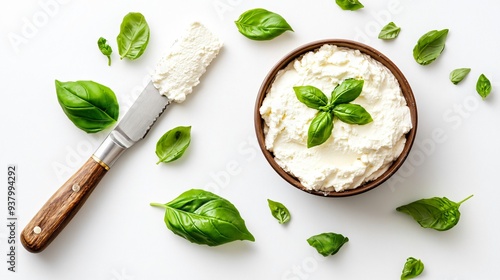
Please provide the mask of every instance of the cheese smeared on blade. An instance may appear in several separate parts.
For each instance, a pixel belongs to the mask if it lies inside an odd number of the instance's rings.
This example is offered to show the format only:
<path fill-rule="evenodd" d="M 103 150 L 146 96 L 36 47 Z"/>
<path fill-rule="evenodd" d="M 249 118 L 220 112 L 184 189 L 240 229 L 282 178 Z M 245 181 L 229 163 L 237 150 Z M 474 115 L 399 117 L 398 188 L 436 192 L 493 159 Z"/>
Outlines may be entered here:
<path fill-rule="evenodd" d="M 174 101 L 180 103 L 184 101 L 187 95 L 191 93 L 194 87 L 200 83 L 200 77 L 206 72 L 206 68 L 216 56 L 222 47 L 222 42 L 203 25 L 198 22 L 194 22 L 189 27 L 186 33 L 178 39 L 168 52 L 159 62 L 152 77 L 152 82 L 162 95 L 165 95 L 170 101 Z"/>

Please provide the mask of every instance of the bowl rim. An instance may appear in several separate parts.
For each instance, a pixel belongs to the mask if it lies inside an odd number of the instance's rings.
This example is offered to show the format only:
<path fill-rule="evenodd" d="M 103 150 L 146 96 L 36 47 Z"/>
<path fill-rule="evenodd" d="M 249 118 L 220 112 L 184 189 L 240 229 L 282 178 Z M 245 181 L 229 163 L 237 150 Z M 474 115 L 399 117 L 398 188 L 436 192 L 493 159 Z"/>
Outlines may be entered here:
<path fill-rule="evenodd" d="M 372 47 L 356 41 L 345 39 L 321 39 L 304 44 L 294 49 L 281 58 L 271 69 L 265 77 L 259 89 L 254 109 L 254 123 L 258 144 L 265 158 L 275 171 L 287 182 L 300 190 L 314 195 L 326 197 L 344 197 L 351 196 L 363 193 L 375 188 L 389 179 L 402 165 L 408 156 L 413 145 L 416 135 L 418 123 L 418 115 L 416 102 L 410 84 L 400 69 L 389 58 L 379 51 Z M 266 149 L 265 145 L 264 122 L 260 114 L 260 108 L 263 101 L 275 79 L 279 71 L 284 68 L 290 63 L 304 54 L 318 49 L 325 44 L 334 45 L 358 50 L 362 53 L 366 54 L 378 61 L 388 68 L 396 78 L 399 84 L 410 111 L 412 126 L 410 130 L 405 136 L 407 140 L 401 153 L 392 164 L 384 173 L 374 180 L 367 182 L 356 188 L 347 190 L 340 192 L 332 191 L 328 192 L 308 189 L 303 186 L 298 179 L 282 169 L 275 160 L 273 153 Z"/>

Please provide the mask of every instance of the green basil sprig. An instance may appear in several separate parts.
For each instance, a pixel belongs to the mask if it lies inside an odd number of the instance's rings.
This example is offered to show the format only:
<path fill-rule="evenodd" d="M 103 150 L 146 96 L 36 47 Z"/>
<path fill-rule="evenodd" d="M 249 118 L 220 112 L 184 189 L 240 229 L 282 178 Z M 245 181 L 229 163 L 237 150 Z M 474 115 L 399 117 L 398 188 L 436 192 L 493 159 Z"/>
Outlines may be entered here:
<path fill-rule="evenodd" d="M 361 93 L 365 81 L 351 78 L 345 80 L 332 91 L 330 100 L 328 102 L 328 97 L 319 89 L 313 86 L 297 86 L 293 88 L 298 100 L 308 107 L 319 111 L 311 122 L 308 131 L 307 147 L 310 148 L 322 144 L 331 136 L 334 125 L 333 120 L 334 116 L 345 123 L 352 124 L 363 125 L 373 121 L 371 116 L 361 105 L 348 103 L 355 100 Z"/>
<path fill-rule="evenodd" d="M 95 133 L 104 129 L 117 121 L 119 113 L 119 107 L 116 96 L 112 90 L 106 86 L 92 81 L 79 81 L 61 82 L 56 79 L 55 84 L 58 101 L 67 117 L 79 128 L 89 133 Z"/>
<path fill-rule="evenodd" d="M 160 162 L 167 163 L 179 159 L 185 152 L 189 145 L 191 140 L 191 126 L 179 126 L 168 131 L 157 141 L 156 148 L 156 154 L 159 159 L 157 163 L 158 165 Z"/>
<path fill-rule="evenodd" d="M 454 227 L 459 221 L 461 213 L 460 214 L 459 208 L 461 204 L 473 196 L 472 195 L 457 203 L 452 201 L 445 197 L 436 197 L 418 200 L 406 205 L 401 206 L 396 208 L 397 211 L 408 214 L 424 228 L 431 228 L 440 231 L 445 231 Z"/>
<path fill-rule="evenodd" d="M 308 244 L 315 248 L 317 252 L 326 257 L 327 256 L 333 255 L 337 253 L 343 245 L 349 241 L 349 239 L 341 234 L 329 232 L 327 233 L 322 233 L 311 237 L 307 239 Z"/>
<path fill-rule="evenodd" d="M 417 259 L 413 257 L 408 257 L 403 268 L 400 279 L 403 280 L 413 279 L 420 275 L 422 273 L 424 269 L 424 265 L 420 259 Z"/>
<path fill-rule="evenodd" d="M 343 9 L 343 10 L 347 10 L 354 11 L 359 9 L 364 8 L 364 5 L 362 4 L 357 0 L 336 0 L 337 5 Z"/>
<path fill-rule="evenodd" d="M 97 42 L 99 50 L 100 50 L 103 55 L 107 56 L 108 60 L 108 66 L 112 65 L 111 64 L 111 58 L 112 48 L 107 44 L 107 40 L 105 38 L 101 37 L 100 37 Z"/>
<path fill-rule="evenodd" d="M 470 72 L 471 70 L 471 68 L 457 68 L 450 72 L 449 78 L 452 83 L 456 85 L 457 84 L 461 82 Z"/>
<path fill-rule="evenodd" d="M 236 207 L 226 199 L 207 191 L 196 189 L 192 189 L 183 193 L 173 200 L 165 204 L 155 203 L 149 205 L 164 208 L 165 212 L 164 220 L 167 227 L 174 233 L 193 243 L 211 246 L 216 246 L 238 240 L 256 241 L 254 237 L 247 229 L 245 223 Z"/>
<path fill-rule="evenodd" d="M 449 29 L 444 29 L 442 30 L 433 30 L 428 32 L 422 36 L 420 38 L 415 46 L 413 50 L 413 56 L 417 63 L 424 65 L 428 65 L 434 61 L 440 56 L 444 49 Z"/>
<path fill-rule="evenodd" d="M 273 217 L 277 219 L 280 224 L 282 224 L 286 223 L 290 220 L 291 216 L 289 211 L 286 206 L 279 202 L 268 199 L 268 205 L 271 211 Z"/>
<path fill-rule="evenodd" d="M 401 30 L 401 28 L 397 26 L 394 22 L 391 22 L 389 23 L 383 27 L 378 36 L 379 39 L 387 40 L 391 40 L 397 38 Z"/>
<path fill-rule="evenodd" d="M 477 93 L 481 96 L 483 100 L 491 93 L 492 88 L 491 83 L 487 77 L 483 74 L 481 74 L 478 79 L 476 85 L 476 89 Z"/>
<path fill-rule="evenodd" d="M 117 43 L 120 56 L 120 59 L 126 58 L 132 60 L 139 58 L 144 52 L 148 44 L 150 35 L 150 30 L 145 18 L 141 13 L 137 13 L 131 12 L 124 17 L 120 27 L 120 32 L 117 38 Z"/>
<path fill-rule="evenodd" d="M 281 15 L 261 8 L 255 8 L 242 13 L 235 23 L 239 32 L 246 37 L 253 40 L 269 40 L 273 39 L 287 31 L 293 31 L 292 27 L 288 23 Z"/>

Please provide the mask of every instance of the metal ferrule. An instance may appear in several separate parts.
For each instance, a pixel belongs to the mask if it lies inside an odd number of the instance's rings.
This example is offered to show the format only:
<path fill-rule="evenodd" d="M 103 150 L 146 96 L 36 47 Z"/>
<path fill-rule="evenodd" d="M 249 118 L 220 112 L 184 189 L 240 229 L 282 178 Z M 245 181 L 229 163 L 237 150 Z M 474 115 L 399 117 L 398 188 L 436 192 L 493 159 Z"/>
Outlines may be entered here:
<path fill-rule="evenodd" d="M 102 143 L 98 149 L 95 152 L 92 157 L 93 159 L 107 170 L 112 166 L 119 157 L 127 148 L 125 145 L 120 144 L 113 130 Z"/>

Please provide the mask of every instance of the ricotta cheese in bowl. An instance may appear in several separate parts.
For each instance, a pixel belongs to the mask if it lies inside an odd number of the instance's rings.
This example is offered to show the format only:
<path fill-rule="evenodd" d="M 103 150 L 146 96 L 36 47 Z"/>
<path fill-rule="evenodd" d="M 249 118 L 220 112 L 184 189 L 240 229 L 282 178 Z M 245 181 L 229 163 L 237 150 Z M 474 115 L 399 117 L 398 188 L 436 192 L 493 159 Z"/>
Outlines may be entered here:
<path fill-rule="evenodd" d="M 410 150 L 416 133 L 417 119 L 416 104 L 409 84 L 398 68 L 387 58 L 372 48 L 356 42 L 345 40 L 324 40 L 308 44 L 293 51 L 279 62 L 270 72 L 262 85 L 256 102 L 255 115 L 256 130 L 260 146 L 270 164 L 285 180 L 302 190 L 315 194 L 329 196 L 346 196 L 361 193 L 379 185 L 389 178 L 402 164 Z M 364 83 L 360 96 L 350 103 L 362 105 L 370 114 L 373 121 L 364 125 L 347 124 L 335 118 L 332 134 L 324 144 L 308 148 L 307 143 L 309 125 L 319 111 L 308 107 L 299 101 L 293 88 L 297 86 L 313 86 L 319 89 L 329 97 L 334 88 L 347 79 L 362 79 Z"/>

